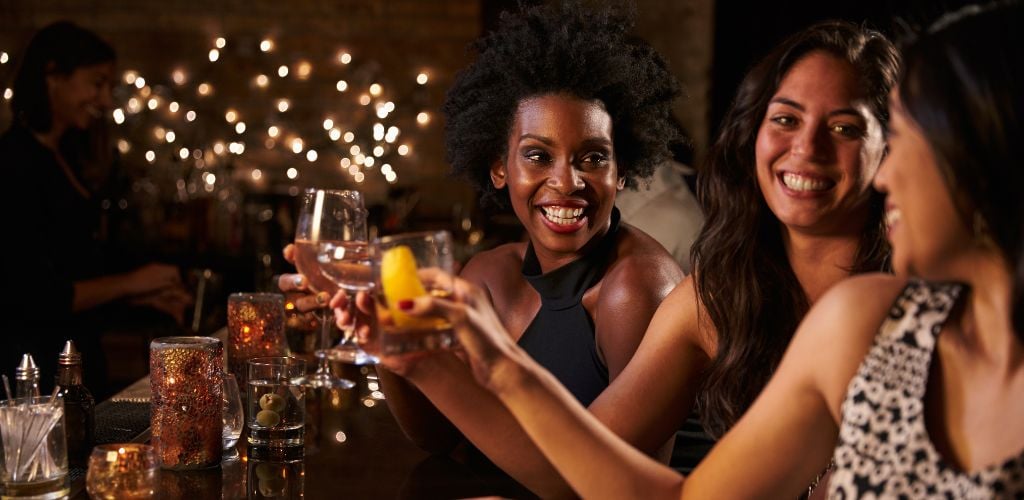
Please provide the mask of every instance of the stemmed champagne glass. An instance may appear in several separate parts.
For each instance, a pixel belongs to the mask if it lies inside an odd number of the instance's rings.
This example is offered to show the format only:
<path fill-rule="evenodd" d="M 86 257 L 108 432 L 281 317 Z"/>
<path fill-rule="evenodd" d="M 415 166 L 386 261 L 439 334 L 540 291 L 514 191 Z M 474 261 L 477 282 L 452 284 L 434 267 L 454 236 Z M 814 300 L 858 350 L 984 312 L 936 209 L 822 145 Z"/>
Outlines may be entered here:
<path fill-rule="evenodd" d="M 241 400 L 239 388 L 235 377 L 229 373 L 223 373 L 223 409 L 222 417 L 223 425 L 223 460 L 234 460 L 239 458 L 238 452 L 235 448 L 244 426 L 244 412 Z"/>
<path fill-rule="evenodd" d="M 309 287 L 315 292 L 326 292 L 332 294 L 339 288 L 323 274 L 319 260 L 320 248 L 324 243 L 342 244 L 348 241 L 363 241 L 367 240 L 365 219 L 366 215 L 361 192 L 348 190 L 307 189 L 304 193 L 297 223 L 295 239 L 295 263 L 298 270 L 307 280 Z M 329 335 L 332 315 L 328 309 L 322 309 L 320 347 L 315 353 L 318 360 L 318 367 L 315 373 L 307 378 L 307 385 L 316 388 L 351 388 L 355 385 L 352 381 L 334 376 L 330 370 L 328 357 L 330 345 Z"/>

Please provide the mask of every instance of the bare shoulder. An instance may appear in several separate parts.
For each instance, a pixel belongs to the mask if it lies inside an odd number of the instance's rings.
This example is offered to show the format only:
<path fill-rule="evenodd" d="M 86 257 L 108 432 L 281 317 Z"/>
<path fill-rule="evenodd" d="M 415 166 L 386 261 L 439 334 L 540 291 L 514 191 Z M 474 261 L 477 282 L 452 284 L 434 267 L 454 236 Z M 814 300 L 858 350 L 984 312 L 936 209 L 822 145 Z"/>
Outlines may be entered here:
<path fill-rule="evenodd" d="M 618 236 L 615 257 L 609 266 L 602 284 L 600 301 L 609 300 L 635 300 L 639 292 L 659 302 L 669 294 L 684 277 L 682 270 L 672 256 L 655 240 L 635 227 L 624 223 Z"/>
<path fill-rule="evenodd" d="M 517 242 L 504 244 L 489 250 L 483 251 L 476 254 L 467 262 L 460 273 L 460 277 L 481 287 L 487 289 L 499 287 L 508 279 L 509 272 L 519 273 L 525 252 L 526 244 Z"/>
<path fill-rule="evenodd" d="M 838 421 L 838 412 L 845 395 L 848 384 L 863 360 L 892 305 L 906 285 L 906 279 L 881 273 L 855 276 L 841 282 L 833 287 L 817 301 L 799 326 L 792 345 L 793 356 L 801 358 L 806 367 L 812 370 L 815 382 Z"/>

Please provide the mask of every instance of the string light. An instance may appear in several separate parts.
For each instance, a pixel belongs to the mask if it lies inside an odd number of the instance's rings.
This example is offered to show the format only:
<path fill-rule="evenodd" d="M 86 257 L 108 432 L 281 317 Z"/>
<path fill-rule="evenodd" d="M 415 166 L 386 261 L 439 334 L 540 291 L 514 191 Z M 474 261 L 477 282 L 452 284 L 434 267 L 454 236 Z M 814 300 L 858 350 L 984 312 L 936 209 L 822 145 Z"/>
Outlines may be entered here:
<path fill-rule="evenodd" d="M 344 92 L 347 90 L 348 86 L 347 82 L 344 80 L 338 80 L 337 84 L 336 85 L 336 89 L 340 92 Z"/>
<path fill-rule="evenodd" d="M 378 96 L 382 93 L 383 89 L 382 89 L 381 85 L 377 84 L 378 83 L 374 83 L 370 85 L 369 90 L 370 95 L 374 96 L 374 97 Z"/>
<path fill-rule="evenodd" d="M 259 47 L 262 52 L 266 53 L 272 51 L 274 48 L 274 42 L 269 39 L 263 39 L 260 43 Z"/>
<path fill-rule="evenodd" d="M 342 133 L 340 129 L 336 128 L 332 128 L 329 132 L 328 134 L 331 140 L 334 141 L 338 141 L 341 137 Z"/>
<path fill-rule="evenodd" d="M 158 126 L 154 128 L 154 136 L 158 141 L 162 141 L 165 140 L 166 136 L 166 130 L 162 127 Z"/>
<path fill-rule="evenodd" d="M 215 41 L 215 46 L 220 49 L 220 48 L 224 48 L 226 44 L 226 40 L 222 37 L 218 37 Z"/>
<path fill-rule="evenodd" d="M 6 64 L 9 60 L 9 55 L 7 52 L 3 51 L 4 52 L 0 52 L 0 64 Z"/>
<path fill-rule="evenodd" d="M 277 108 L 279 112 L 283 113 L 289 110 L 290 104 L 289 100 L 285 99 L 279 99 L 277 102 Z"/>
<path fill-rule="evenodd" d="M 213 149 L 214 153 L 218 155 L 222 155 L 223 154 L 225 150 L 225 146 L 223 142 L 218 141 L 213 145 Z"/>
<path fill-rule="evenodd" d="M 341 63 L 346 65 L 352 62 L 352 57 L 350 53 L 342 51 L 338 56 L 338 59 Z"/>
<path fill-rule="evenodd" d="M 375 141 L 380 141 L 384 139 L 385 133 L 385 129 L 383 124 L 379 123 L 375 123 L 373 127 L 373 137 Z"/>
<path fill-rule="evenodd" d="M 269 83 L 269 78 L 264 74 L 260 74 L 255 78 L 255 82 L 258 87 L 263 88 L 267 87 Z"/>
<path fill-rule="evenodd" d="M 128 100 L 127 108 L 128 112 L 133 114 L 138 113 L 141 109 L 141 103 L 137 98 L 133 97 Z"/>
<path fill-rule="evenodd" d="M 390 172 L 387 174 L 385 174 L 385 177 L 386 181 L 393 184 L 397 181 L 397 176 L 394 172 Z"/>
<path fill-rule="evenodd" d="M 142 89 L 145 85 L 145 79 L 140 76 L 135 79 L 134 84 L 138 89 Z"/>
<path fill-rule="evenodd" d="M 348 171 L 350 175 L 354 175 L 357 173 L 359 173 L 359 169 L 357 165 L 353 164 L 348 167 Z"/>
<path fill-rule="evenodd" d="M 243 122 L 238 122 L 235 126 L 235 130 L 237 134 L 242 134 L 245 132 L 246 128 L 246 124 Z"/>
<path fill-rule="evenodd" d="M 364 164 L 366 159 L 365 155 L 361 154 L 356 154 L 354 157 L 354 161 L 355 163 L 360 165 Z"/>
<path fill-rule="evenodd" d="M 363 161 L 364 166 L 369 168 L 373 166 L 376 160 L 372 157 L 365 157 Z"/>
<path fill-rule="evenodd" d="M 147 162 L 152 163 L 155 161 L 155 152 L 151 150 L 147 150 L 145 154 L 145 159 L 146 157 Z"/>
<path fill-rule="evenodd" d="M 359 154 L 361 150 L 359 146 L 357 145 L 352 145 L 349 150 L 350 155 L 357 155 Z"/>
<path fill-rule="evenodd" d="M 278 127 L 276 126 L 270 126 L 268 129 L 267 133 L 269 137 L 274 138 L 278 137 L 280 131 Z"/>
<path fill-rule="evenodd" d="M 428 76 L 425 72 L 421 72 L 417 75 L 416 80 L 416 82 L 420 85 L 425 85 L 428 81 L 429 77 Z"/>
<path fill-rule="evenodd" d="M 430 115 L 425 112 L 421 112 L 417 114 L 416 121 L 421 125 L 427 125 L 430 121 Z"/>
<path fill-rule="evenodd" d="M 179 103 L 175 101 L 172 101 L 168 106 L 169 111 L 172 113 L 177 113 L 179 109 Z"/>
<path fill-rule="evenodd" d="M 296 154 L 300 154 L 304 148 L 304 143 L 301 138 L 296 138 L 291 141 L 291 147 L 292 151 Z"/>
<path fill-rule="evenodd" d="M 277 73 L 279 77 L 283 78 L 287 76 L 289 72 L 287 65 L 280 65 L 278 69 Z"/>
<path fill-rule="evenodd" d="M 376 146 L 373 150 L 373 156 L 378 157 L 378 158 L 383 156 L 384 152 L 384 148 L 381 146 Z"/>
<path fill-rule="evenodd" d="M 189 156 L 189 154 L 190 154 L 188 149 L 183 147 L 179 151 L 179 155 L 182 160 L 186 160 Z"/>
<path fill-rule="evenodd" d="M 125 116 L 124 112 L 121 108 L 113 109 L 112 115 L 114 120 L 116 124 L 123 124 L 125 120 Z M 6 93 L 5 96 L 6 98 Z"/>
<path fill-rule="evenodd" d="M 351 161 L 352 160 L 347 157 L 343 157 L 339 162 L 341 167 L 345 169 L 346 169 L 351 166 Z"/>
<path fill-rule="evenodd" d="M 386 163 L 381 166 L 380 170 L 382 174 L 386 174 L 390 172 L 393 172 L 392 166 L 390 164 Z"/>
<path fill-rule="evenodd" d="M 211 94 L 213 90 L 212 86 L 209 84 L 204 82 L 197 87 L 197 91 L 200 96 L 207 96 Z"/>
<path fill-rule="evenodd" d="M 359 103 L 364 106 L 370 104 L 371 100 L 370 96 L 366 94 L 362 94 L 359 99 Z"/>
<path fill-rule="evenodd" d="M 376 114 L 378 118 L 383 119 L 387 117 L 389 112 L 387 111 L 386 106 L 382 105 L 378 105 L 376 108 Z"/>
<path fill-rule="evenodd" d="M 186 119 L 188 122 L 192 122 L 196 119 L 196 115 L 195 111 L 191 110 L 189 110 L 186 114 Z"/>
<path fill-rule="evenodd" d="M 175 69 L 172 73 L 172 79 L 174 83 L 180 86 L 187 82 L 187 78 L 186 73 L 181 69 Z"/>
<path fill-rule="evenodd" d="M 287 178 L 295 180 L 298 176 L 298 171 L 294 167 L 290 167 L 286 172 Z"/>
<path fill-rule="evenodd" d="M 311 149 L 307 151 L 306 156 L 307 161 L 311 162 L 315 162 L 317 160 L 318 156 L 317 152 L 315 150 Z"/>
<path fill-rule="evenodd" d="M 165 135 L 165 139 L 167 143 L 172 143 L 174 142 L 176 138 L 176 133 L 172 130 L 168 130 Z"/>
<path fill-rule="evenodd" d="M 251 176 L 254 181 L 259 181 L 262 177 L 262 171 L 259 169 L 253 169 L 251 173 Z"/>
<path fill-rule="evenodd" d="M 312 69 L 311 64 L 307 61 L 301 61 L 297 64 L 296 71 L 296 76 L 301 80 L 308 79 L 311 73 Z"/>
<path fill-rule="evenodd" d="M 148 109 L 153 110 L 155 110 L 158 106 L 158 101 L 156 98 L 152 98 L 148 100 L 147 105 Z"/>
<path fill-rule="evenodd" d="M 118 139 L 118 149 L 120 153 L 125 154 L 129 152 L 131 148 L 130 144 L 127 140 L 123 139 Z"/>
<path fill-rule="evenodd" d="M 3 95 L 4 99 L 8 100 L 12 99 L 13 95 L 13 90 L 10 88 L 5 88 Z"/>
<path fill-rule="evenodd" d="M 394 143 L 398 136 L 400 132 L 398 128 L 392 125 L 388 130 L 385 136 L 385 142 L 389 144 Z"/>
<path fill-rule="evenodd" d="M 151 95 L 151 90 L 149 86 L 145 86 L 140 89 L 140 90 L 139 94 L 144 98 L 149 97 L 150 93 Z"/>
<path fill-rule="evenodd" d="M 345 132 L 343 138 L 344 142 L 349 143 L 353 142 L 355 137 L 353 132 L 349 131 L 350 132 Z"/>
<path fill-rule="evenodd" d="M 324 130 L 329 130 L 334 127 L 334 123 L 332 119 L 330 118 L 326 118 L 323 122 L 323 126 Z"/>
<path fill-rule="evenodd" d="M 404 156 L 408 155 L 410 151 L 410 147 L 404 144 L 399 146 L 397 151 L 400 156 Z"/>
<path fill-rule="evenodd" d="M 201 159 L 203 156 L 203 151 L 199 149 L 194 149 L 192 153 L 193 158 L 197 160 Z"/>
<path fill-rule="evenodd" d="M 134 85 L 135 81 L 138 77 L 138 73 L 132 70 L 128 70 L 124 72 L 123 77 L 124 82 L 128 85 Z"/>
<path fill-rule="evenodd" d="M 237 113 L 234 109 L 229 109 L 225 114 L 225 120 L 229 123 L 234 123 L 237 119 Z"/>
<path fill-rule="evenodd" d="M 365 175 L 361 172 L 357 172 L 354 176 L 354 180 L 358 183 L 362 183 L 365 179 Z"/>

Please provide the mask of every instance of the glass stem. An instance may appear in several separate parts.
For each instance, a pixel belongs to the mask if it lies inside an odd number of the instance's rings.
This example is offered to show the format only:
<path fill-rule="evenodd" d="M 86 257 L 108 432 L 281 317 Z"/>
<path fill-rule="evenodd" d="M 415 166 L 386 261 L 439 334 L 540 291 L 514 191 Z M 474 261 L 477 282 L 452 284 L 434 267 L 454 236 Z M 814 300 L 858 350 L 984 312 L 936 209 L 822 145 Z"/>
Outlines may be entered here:
<path fill-rule="evenodd" d="M 321 322 L 320 349 L 318 356 L 318 373 L 330 374 L 330 368 L 328 358 L 328 351 L 330 348 L 330 322 L 332 315 L 330 309 L 321 309 Z"/>

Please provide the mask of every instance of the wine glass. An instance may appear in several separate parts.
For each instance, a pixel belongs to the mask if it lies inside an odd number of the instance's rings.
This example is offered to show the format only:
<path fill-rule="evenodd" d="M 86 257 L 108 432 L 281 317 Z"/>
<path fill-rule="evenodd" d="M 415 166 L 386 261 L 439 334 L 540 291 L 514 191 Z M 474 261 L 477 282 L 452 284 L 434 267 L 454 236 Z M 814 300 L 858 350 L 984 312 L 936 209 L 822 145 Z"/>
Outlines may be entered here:
<path fill-rule="evenodd" d="M 320 245 L 324 243 L 343 243 L 347 241 L 366 241 L 365 211 L 362 194 L 357 191 L 339 190 L 307 189 L 304 193 L 297 223 L 295 239 L 295 263 L 299 272 L 304 275 L 313 292 L 327 292 L 333 294 L 339 287 L 323 273 L 319 261 Z M 329 335 L 331 324 L 331 312 L 326 308 L 321 310 L 321 325 L 320 348 L 315 353 L 319 363 L 316 372 L 307 378 L 307 385 L 314 388 L 352 388 L 355 384 L 350 380 L 333 376 L 329 366 Z"/>
<path fill-rule="evenodd" d="M 223 403 L 223 411 L 222 415 L 223 425 L 223 440 L 224 460 L 230 460 L 237 459 L 239 455 L 235 447 L 240 437 L 244 424 L 244 414 L 238 385 L 234 376 L 229 373 L 223 373 L 223 389 L 222 393 Z"/>
<path fill-rule="evenodd" d="M 368 242 L 363 239 L 340 242 L 324 242 L 320 244 L 318 257 L 323 275 L 332 281 L 347 294 L 349 312 L 354 312 L 355 293 L 374 289 L 374 282 Z M 374 356 L 367 353 L 355 342 L 354 335 L 356 324 L 354 320 L 344 327 L 341 342 L 332 350 L 331 359 L 343 361 L 350 364 L 359 365 L 376 364 L 379 360 Z M 365 229 L 365 216 L 353 224 L 362 224 Z M 359 230 L 352 234 L 360 234 Z M 366 234 L 364 229 L 361 234 Z"/>

